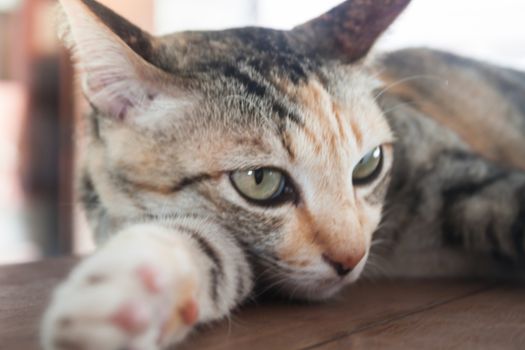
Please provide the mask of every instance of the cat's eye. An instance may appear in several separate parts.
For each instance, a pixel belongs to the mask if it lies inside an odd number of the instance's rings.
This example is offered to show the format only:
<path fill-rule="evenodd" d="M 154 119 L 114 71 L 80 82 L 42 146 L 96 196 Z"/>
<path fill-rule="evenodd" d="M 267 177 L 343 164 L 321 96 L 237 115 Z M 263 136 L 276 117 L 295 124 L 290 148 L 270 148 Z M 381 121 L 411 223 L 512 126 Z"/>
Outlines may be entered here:
<path fill-rule="evenodd" d="M 354 185 L 364 185 L 369 183 L 373 181 L 378 177 L 381 172 L 383 161 L 383 151 L 381 146 L 378 146 L 364 156 L 355 167 L 353 171 L 353 181 Z"/>
<path fill-rule="evenodd" d="M 231 181 L 236 190 L 246 199 L 257 204 L 264 205 L 272 205 L 279 204 L 288 199 L 294 190 L 288 185 L 286 176 L 279 170 L 271 168 L 260 168 L 257 169 L 232 172 L 230 176 Z"/>

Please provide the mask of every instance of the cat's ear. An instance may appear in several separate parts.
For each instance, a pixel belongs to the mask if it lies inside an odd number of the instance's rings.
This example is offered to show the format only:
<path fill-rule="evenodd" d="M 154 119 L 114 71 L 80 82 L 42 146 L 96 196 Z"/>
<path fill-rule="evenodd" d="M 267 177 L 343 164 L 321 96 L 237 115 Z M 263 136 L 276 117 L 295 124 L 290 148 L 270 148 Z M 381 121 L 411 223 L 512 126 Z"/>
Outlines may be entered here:
<path fill-rule="evenodd" d="M 351 63 L 365 57 L 377 39 L 390 25 L 404 9 L 411 0 L 348 0 L 323 15 L 293 29 L 292 33 L 303 42 L 311 53 L 326 57 L 340 60 L 346 63 Z"/>
<path fill-rule="evenodd" d="M 168 75 L 149 62 L 154 55 L 155 39 L 150 35 L 94 0 L 60 0 L 63 9 L 61 21 L 61 35 L 65 43 L 72 52 L 77 64 L 81 71 L 83 87 L 85 94 L 90 103 L 104 115 L 120 119 L 126 119 L 145 113 L 170 79 Z"/>

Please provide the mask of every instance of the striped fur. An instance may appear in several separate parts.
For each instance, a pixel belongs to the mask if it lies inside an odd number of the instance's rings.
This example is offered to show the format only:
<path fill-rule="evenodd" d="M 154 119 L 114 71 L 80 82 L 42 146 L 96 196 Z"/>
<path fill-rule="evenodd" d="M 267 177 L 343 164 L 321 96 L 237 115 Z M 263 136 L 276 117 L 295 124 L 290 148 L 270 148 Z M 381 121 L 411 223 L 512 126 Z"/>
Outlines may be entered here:
<path fill-rule="evenodd" d="M 421 50 L 405 51 L 383 56 L 372 65 L 362 60 L 378 36 L 409 2 L 404 0 L 348 1 L 323 16 L 291 31 L 245 28 L 213 32 L 187 32 L 154 38 L 93 0 L 61 0 L 66 14 L 64 36 L 82 71 L 86 96 L 93 106 L 80 170 L 79 193 L 92 228 L 102 248 L 82 263 L 56 292 L 43 324 L 43 342 L 45 349 L 163 349 L 182 340 L 196 325 L 224 317 L 248 298 L 269 292 L 309 300 L 326 300 L 364 273 L 373 276 L 376 271 L 365 265 L 369 257 L 381 260 L 383 274 L 394 276 L 515 276 L 522 270 L 525 251 L 525 177 L 521 155 L 525 121 L 523 105 L 514 90 L 525 90 L 520 74 L 437 52 Z M 239 194 L 229 180 L 232 171 L 274 167 L 288 175 L 295 192 L 275 207 L 256 205 Z M 354 185 L 351 173 L 362 157 L 381 144 L 384 156 L 378 177 L 366 185 Z M 449 82 L 444 90 L 432 80 L 417 79 L 428 76 Z M 487 97 L 494 119 L 476 96 Z M 480 125 L 471 134 L 464 125 Z M 353 266 L 342 274 L 342 263 Z M 500 137 L 504 134 L 512 138 L 507 144 Z M 372 247 L 373 238 L 383 242 Z"/>
<path fill-rule="evenodd" d="M 427 277 L 436 276 L 508 278 L 523 275 L 525 246 L 524 241 L 525 232 L 524 199 L 525 177 L 523 160 L 525 156 L 525 110 L 522 100 L 516 97 L 525 94 L 525 74 L 429 49 L 411 49 L 384 55 L 378 62 L 378 70 L 387 84 L 377 99 L 397 136 L 393 181 L 389 190 L 383 222 L 375 237 L 381 241 L 373 255 L 389 264 L 381 264 L 382 275 Z M 367 272 L 372 275 L 378 273 L 371 267 Z"/>

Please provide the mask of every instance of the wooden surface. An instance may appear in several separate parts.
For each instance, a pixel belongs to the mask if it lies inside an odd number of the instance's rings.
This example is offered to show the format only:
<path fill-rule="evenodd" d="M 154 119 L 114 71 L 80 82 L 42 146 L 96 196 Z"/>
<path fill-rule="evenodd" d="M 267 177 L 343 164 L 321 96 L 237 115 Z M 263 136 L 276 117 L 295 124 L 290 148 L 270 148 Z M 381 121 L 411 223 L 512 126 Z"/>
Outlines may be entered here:
<path fill-rule="evenodd" d="M 525 349 L 525 285 L 505 283 L 437 281 L 385 281 L 360 283 L 350 288 L 336 300 L 324 304 L 270 303 L 246 306 L 229 319 L 211 326 L 207 326 L 195 333 L 181 349 L 188 350 L 231 350 L 247 349 L 252 350 L 331 349 Z M 24 265 L 0 267 L 0 350 L 38 350 L 37 331 L 40 317 L 52 289 L 72 266 L 74 259 L 60 259 Z"/>

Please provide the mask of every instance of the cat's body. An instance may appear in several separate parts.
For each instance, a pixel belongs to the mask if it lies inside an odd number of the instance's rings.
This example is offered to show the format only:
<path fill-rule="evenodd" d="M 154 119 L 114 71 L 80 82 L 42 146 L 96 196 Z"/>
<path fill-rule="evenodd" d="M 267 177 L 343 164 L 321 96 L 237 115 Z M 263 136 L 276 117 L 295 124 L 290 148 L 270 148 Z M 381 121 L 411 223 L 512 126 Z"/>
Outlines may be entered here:
<path fill-rule="evenodd" d="M 109 240 L 100 251 L 80 265 L 56 294 L 43 326 L 45 349 L 155 349 L 180 341 L 195 324 L 223 317 L 258 289 L 306 299 L 326 299 L 364 273 L 391 276 L 517 276 L 523 264 L 525 224 L 525 174 L 517 169 L 524 168 L 525 116 L 520 96 L 525 90 L 522 75 L 431 51 L 406 51 L 383 56 L 373 68 L 361 62 L 377 37 L 407 4 L 407 0 L 369 2 L 348 1 L 324 16 L 288 32 L 249 27 L 218 32 L 186 32 L 155 39 L 91 0 L 62 0 L 70 24 L 65 33 L 85 75 L 84 90 L 93 107 L 81 172 L 80 193 L 92 228 L 102 242 Z M 479 108 L 478 95 L 494 109 Z M 364 269 L 371 251 L 376 263 Z M 462 125 L 479 125 L 471 135 Z M 502 86 L 509 86 L 512 95 L 500 94 Z M 377 75 L 386 83 L 378 86 Z M 373 239 L 380 242 L 371 250 Z"/>
<path fill-rule="evenodd" d="M 452 277 L 484 277 L 505 278 L 523 274 L 524 253 L 525 203 L 524 176 L 525 162 L 525 73 L 494 66 L 442 52 L 425 49 L 412 49 L 391 53 L 380 58 L 379 71 L 385 84 L 379 102 L 397 136 L 394 172 L 385 212 L 384 229 L 380 229 L 375 236 L 380 242 L 377 251 L 379 271 L 384 275 L 411 277 L 447 276 Z"/>

